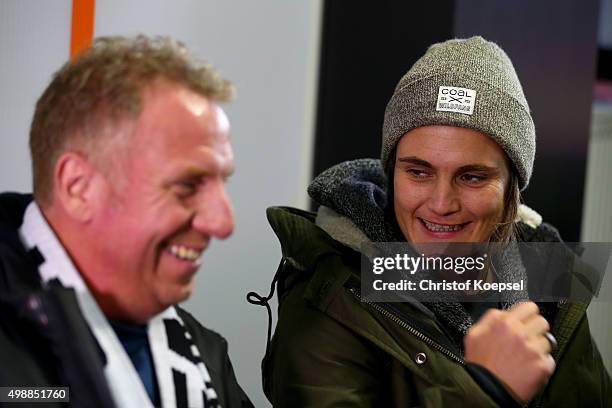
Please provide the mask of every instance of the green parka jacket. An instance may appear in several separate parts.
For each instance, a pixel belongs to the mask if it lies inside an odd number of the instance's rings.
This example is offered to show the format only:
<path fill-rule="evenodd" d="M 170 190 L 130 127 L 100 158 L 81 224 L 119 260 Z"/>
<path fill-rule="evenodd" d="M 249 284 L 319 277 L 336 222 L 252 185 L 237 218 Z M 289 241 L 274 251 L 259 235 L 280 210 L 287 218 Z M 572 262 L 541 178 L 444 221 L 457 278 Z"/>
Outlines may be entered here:
<path fill-rule="evenodd" d="M 268 219 L 282 246 L 282 262 L 277 274 L 278 284 L 279 309 L 277 327 L 262 365 L 265 394 L 275 407 L 491 407 L 498 406 L 466 370 L 461 351 L 454 347 L 435 317 L 404 303 L 365 303 L 360 300 L 359 286 L 360 254 L 332 237 L 315 224 L 315 214 L 295 209 L 278 207 L 268 209 Z M 588 305 L 583 303 L 558 304 L 551 330 L 559 344 L 553 355 L 558 367 L 545 388 L 529 403 L 529 407 L 612 407 L 612 386 L 597 349 L 591 337 L 585 312 Z"/>

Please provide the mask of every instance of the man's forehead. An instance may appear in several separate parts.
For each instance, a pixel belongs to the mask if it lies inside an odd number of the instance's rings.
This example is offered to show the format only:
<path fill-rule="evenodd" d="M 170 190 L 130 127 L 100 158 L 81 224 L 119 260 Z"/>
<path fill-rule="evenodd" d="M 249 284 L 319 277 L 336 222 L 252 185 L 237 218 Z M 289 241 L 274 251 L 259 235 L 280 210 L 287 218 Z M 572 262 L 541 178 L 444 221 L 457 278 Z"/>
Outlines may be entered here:
<path fill-rule="evenodd" d="M 165 109 L 169 106 L 180 107 L 194 115 L 199 116 L 210 115 L 213 108 L 216 103 L 211 99 L 195 92 L 183 85 L 163 80 L 159 80 L 142 90 L 143 106 L 143 113 L 153 110 Z"/>
<path fill-rule="evenodd" d="M 137 123 L 130 151 L 137 153 L 131 156 L 138 167 L 153 165 L 161 173 L 183 172 L 187 169 L 202 173 L 214 173 L 228 175 L 233 171 L 233 153 L 229 138 L 229 121 L 223 110 L 216 102 L 185 87 L 173 84 L 161 84 L 143 94 L 144 109 Z"/>
<path fill-rule="evenodd" d="M 181 85 L 166 83 L 160 83 L 143 92 L 143 110 L 137 121 L 137 131 L 145 132 L 149 134 L 162 129 L 167 131 L 179 128 L 183 133 L 193 131 L 213 140 L 222 141 L 228 138 L 230 125 L 228 117 L 216 101 L 206 96 L 195 92 Z"/>
<path fill-rule="evenodd" d="M 215 100 L 195 92 L 187 88 L 179 86 L 171 94 L 176 97 L 178 103 L 180 103 L 193 115 L 197 117 L 216 117 L 220 130 L 223 131 L 229 130 L 229 120 L 223 109 L 221 107 Z"/>

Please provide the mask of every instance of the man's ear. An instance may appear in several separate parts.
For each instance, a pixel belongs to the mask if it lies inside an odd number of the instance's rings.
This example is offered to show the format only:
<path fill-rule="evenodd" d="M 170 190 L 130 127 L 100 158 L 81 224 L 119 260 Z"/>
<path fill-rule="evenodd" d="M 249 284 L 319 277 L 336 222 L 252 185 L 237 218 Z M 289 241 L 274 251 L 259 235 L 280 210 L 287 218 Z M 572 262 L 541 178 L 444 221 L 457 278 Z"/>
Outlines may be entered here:
<path fill-rule="evenodd" d="M 56 162 L 54 176 L 54 185 L 53 189 L 55 202 L 61 206 L 66 214 L 75 220 L 85 223 L 91 220 L 97 203 L 104 188 L 104 179 L 100 173 L 87 158 L 76 152 L 65 152 L 60 156 Z"/>

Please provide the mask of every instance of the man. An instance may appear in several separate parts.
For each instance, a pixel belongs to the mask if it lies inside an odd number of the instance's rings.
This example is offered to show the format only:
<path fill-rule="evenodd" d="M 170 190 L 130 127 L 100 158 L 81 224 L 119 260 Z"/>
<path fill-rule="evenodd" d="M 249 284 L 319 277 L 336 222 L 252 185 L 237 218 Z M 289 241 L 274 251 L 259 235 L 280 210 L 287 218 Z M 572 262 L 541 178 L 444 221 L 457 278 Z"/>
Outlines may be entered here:
<path fill-rule="evenodd" d="M 223 337 L 202 327 L 192 316 L 175 305 L 191 296 L 195 274 L 202 263 L 203 253 L 213 238 L 226 238 L 233 230 L 232 208 L 223 184 L 233 171 L 233 154 L 229 139 L 229 121 L 217 102 L 229 100 L 233 88 L 209 66 L 191 58 L 184 46 L 170 39 L 139 36 L 133 39 L 114 37 L 97 39 L 91 47 L 59 70 L 37 103 L 30 134 L 34 195 L 1 194 L 0 205 L 0 386 L 69 386 L 71 406 L 132 407 L 246 407 L 252 405 L 236 381 Z"/>

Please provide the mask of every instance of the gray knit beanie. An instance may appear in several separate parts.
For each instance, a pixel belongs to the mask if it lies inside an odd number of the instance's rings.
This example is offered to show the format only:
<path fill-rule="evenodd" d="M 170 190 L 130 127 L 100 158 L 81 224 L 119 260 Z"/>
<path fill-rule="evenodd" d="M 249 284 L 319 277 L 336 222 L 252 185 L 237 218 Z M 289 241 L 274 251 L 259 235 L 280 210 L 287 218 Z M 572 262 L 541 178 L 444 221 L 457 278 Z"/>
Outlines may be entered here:
<path fill-rule="evenodd" d="M 384 168 L 386 168 L 390 153 L 404 134 L 412 129 L 427 125 L 447 125 L 475 129 L 488 135 L 500 145 L 513 163 L 518 173 L 521 191 L 527 186 L 532 172 L 535 152 L 535 129 L 521 85 L 511 62 L 507 55 L 499 46 L 480 37 L 473 37 L 468 39 L 456 39 L 432 45 L 426 52 L 399 81 L 385 111 L 381 157 Z"/>

